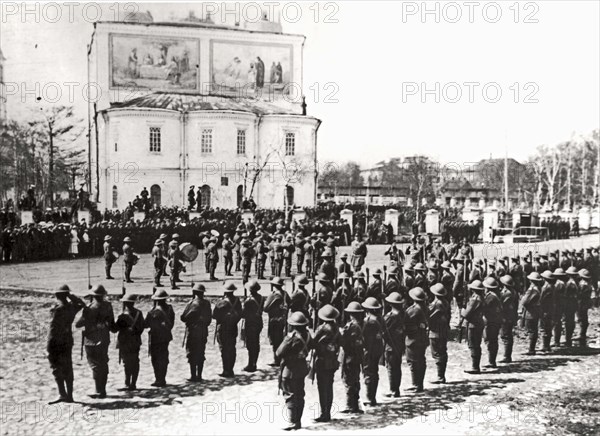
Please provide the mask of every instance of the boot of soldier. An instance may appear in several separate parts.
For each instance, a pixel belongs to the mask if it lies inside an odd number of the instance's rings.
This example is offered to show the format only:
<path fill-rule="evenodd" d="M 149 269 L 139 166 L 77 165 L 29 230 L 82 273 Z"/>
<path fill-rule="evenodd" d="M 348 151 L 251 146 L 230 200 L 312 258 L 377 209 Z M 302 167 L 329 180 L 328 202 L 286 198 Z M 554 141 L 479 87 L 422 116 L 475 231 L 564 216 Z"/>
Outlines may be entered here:
<path fill-rule="evenodd" d="M 409 367 L 411 375 L 412 386 L 411 386 L 405 390 L 408 392 L 417 392 L 419 388 L 419 382 L 420 376 L 418 373 L 416 366 L 413 362 L 409 362 Z"/>
<path fill-rule="evenodd" d="M 67 398 L 66 402 L 70 403 L 74 403 L 73 394 L 73 380 L 72 378 L 68 378 L 65 382 Z"/>
<path fill-rule="evenodd" d="M 580 332 L 579 342 L 579 346 L 582 348 L 586 348 L 587 346 L 587 326 L 583 327 L 581 327 Z"/>
<path fill-rule="evenodd" d="M 131 372 L 131 377 L 130 381 L 129 388 L 130 391 L 138 389 L 137 388 L 137 381 L 139 373 L 139 367 L 138 367 Z"/>
<path fill-rule="evenodd" d="M 376 395 L 377 385 L 373 383 L 370 384 L 366 386 L 367 401 L 364 402 L 364 405 L 376 406 L 377 404 Z"/>
<path fill-rule="evenodd" d="M 170 279 L 171 285 L 171 289 L 175 290 L 179 289 L 179 288 L 176 283 L 176 278 L 173 276 L 172 275 Z"/>
<path fill-rule="evenodd" d="M 424 388 L 424 380 L 426 372 L 426 365 L 424 361 L 422 365 L 419 369 L 420 369 L 419 374 L 419 382 L 418 387 L 420 388 L 416 391 L 419 392 L 423 392 Z"/>
<path fill-rule="evenodd" d="M 57 379 L 56 382 L 59 394 L 58 398 L 49 402 L 48 404 L 54 404 L 62 402 L 67 402 L 68 396 L 65 387 L 65 383 L 62 379 L 60 380 Z"/>
<path fill-rule="evenodd" d="M 505 344 L 504 347 L 504 354 L 503 358 L 498 362 L 503 363 L 511 363 L 512 361 L 512 351 L 513 345 L 511 344 Z"/>
<path fill-rule="evenodd" d="M 526 352 L 525 354 L 528 355 L 535 355 L 536 353 L 537 338 L 530 337 L 529 340 L 529 346 L 527 354 Z"/>
<path fill-rule="evenodd" d="M 571 347 L 572 345 L 572 337 L 573 333 L 572 329 L 567 328 L 566 330 L 565 339 L 565 346 L 567 347 Z"/>
<path fill-rule="evenodd" d="M 472 356 L 472 369 L 468 370 L 463 371 L 470 374 L 480 374 L 481 372 L 480 367 L 480 363 L 481 357 Z"/>
<path fill-rule="evenodd" d="M 556 326 L 555 326 L 553 330 L 553 346 L 556 347 L 560 347 L 561 331 L 560 327 Z"/>
<path fill-rule="evenodd" d="M 437 369 L 437 378 L 434 380 L 430 382 L 433 384 L 442 384 L 446 383 L 445 374 L 445 364 L 441 363 L 436 363 Z"/>
<path fill-rule="evenodd" d="M 550 335 L 545 335 L 543 338 L 543 345 L 541 351 L 544 352 L 550 352 L 551 350 L 551 345 L 550 347 L 551 339 L 552 339 Z"/>
<path fill-rule="evenodd" d="M 197 381 L 197 368 L 196 364 L 191 364 L 189 365 L 190 369 L 190 377 L 188 380 L 188 381 L 193 382 Z"/>

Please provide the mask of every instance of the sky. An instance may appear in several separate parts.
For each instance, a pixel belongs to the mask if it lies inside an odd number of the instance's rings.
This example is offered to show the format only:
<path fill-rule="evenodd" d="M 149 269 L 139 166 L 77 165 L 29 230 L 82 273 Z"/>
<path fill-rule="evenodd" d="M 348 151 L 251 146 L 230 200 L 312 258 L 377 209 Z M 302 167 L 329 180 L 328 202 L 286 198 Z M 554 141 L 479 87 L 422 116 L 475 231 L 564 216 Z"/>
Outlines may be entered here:
<path fill-rule="evenodd" d="M 558 143 L 596 129 L 600 123 L 600 1 L 559 1 L 549 0 L 534 2 L 457 2 L 383 2 L 370 1 L 277 3 L 274 9 L 281 20 L 284 32 L 306 35 L 303 57 L 304 87 L 309 114 L 323 120 L 318 135 L 318 160 L 354 160 L 366 167 L 389 157 L 425 154 L 442 162 L 473 162 L 483 158 L 510 156 L 522 161 L 534 153 L 537 145 Z M 52 83 L 86 82 L 86 50 L 93 28 L 91 21 L 98 10 L 95 5 L 60 6 L 60 18 L 53 7 L 42 4 L 28 6 L 30 13 L 25 15 L 21 2 L 1 2 L 0 7 L 0 46 L 6 58 L 5 81 L 18 84 L 17 95 L 8 97 L 9 117 L 24 119 L 48 101 L 37 102 L 30 96 L 21 97 L 23 90 Z M 156 22 L 185 17 L 191 9 L 202 17 L 202 3 L 130 3 L 140 11 L 150 10 Z M 116 8 L 124 8 L 123 4 L 105 3 L 100 5 L 102 19 L 113 19 Z M 87 119 L 87 106 L 83 100 L 76 98 L 75 105 L 80 117 Z M 213 18 L 217 22 L 223 21 L 219 11 Z M 68 87 L 62 87 L 63 94 L 67 99 Z"/>

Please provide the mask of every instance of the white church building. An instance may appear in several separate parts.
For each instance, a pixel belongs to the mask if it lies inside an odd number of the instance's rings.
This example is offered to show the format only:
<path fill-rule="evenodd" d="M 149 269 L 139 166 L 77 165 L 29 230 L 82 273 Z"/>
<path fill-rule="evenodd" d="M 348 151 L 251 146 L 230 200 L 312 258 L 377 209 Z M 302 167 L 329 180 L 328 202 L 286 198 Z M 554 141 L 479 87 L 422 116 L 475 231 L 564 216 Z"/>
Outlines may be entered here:
<path fill-rule="evenodd" d="M 124 208 L 146 187 L 153 203 L 162 206 L 187 206 L 189 189 L 200 190 L 202 206 L 236 208 L 245 198 L 252 197 L 260 208 L 281 208 L 287 206 L 312 206 L 316 203 L 317 151 L 317 136 L 320 120 L 306 115 L 302 86 L 302 55 L 305 36 L 282 33 L 280 24 L 265 21 L 254 25 L 252 29 L 217 25 L 207 22 L 96 22 L 88 54 L 91 132 L 89 149 L 92 198 L 97 199 L 99 209 Z"/>

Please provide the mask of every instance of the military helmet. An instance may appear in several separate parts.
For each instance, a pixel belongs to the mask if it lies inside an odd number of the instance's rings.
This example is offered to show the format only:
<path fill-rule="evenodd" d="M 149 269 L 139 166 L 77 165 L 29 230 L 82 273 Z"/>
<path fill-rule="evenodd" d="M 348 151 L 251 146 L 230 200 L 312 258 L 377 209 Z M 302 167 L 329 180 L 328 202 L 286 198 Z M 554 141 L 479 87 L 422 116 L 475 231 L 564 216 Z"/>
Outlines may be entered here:
<path fill-rule="evenodd" d="M 474 290 L 483 291 L 484 289 L 482 282 L 479 280 L 474 280 L 472 283 L 468 284 L 468 288 Z"/>
<path fill-rule="evenodd" d="M 561 268 L 556 268 L 553 274 L 556 277 L 565 277 L 566 275 L 565 271 Z"/>
<path fill-rule="evenodd" d="M 419 262 L 414 266 L 414 270 L 417 271 L 426 271 L 426 267 L 422 263 Z"/>
<path fill-rule="evenodd" d="M 531 272 L 527 277 L 530 281 L 536 282 L 540 282 L 543 280 L 541 276 L 538 272 L 534 271 L 535 272 Z"/>
<path fill-rule="evenodd" d="M 514 281 L 512 277 L 510 275 L 506 274 L 499 279 L 502 284 L 509 287 L 514 287 Z"/>
<path fill-rule="evenodd" d="M 576 275 L 578 274 L 577 269 L 575 266 L 572 266 L 567 269 L 566 274 L 571 275 Z"/>
<path fill-rule="evenodd" d="M 93 296 L 98 296 L 107 295 L 107 292 L 103 285 L 96 285 L 89 291 L 88 295 Z"/>
<path fill-rule="evenodd" d="M 579 271 L 579 276 L 585 279 L 590 279 L 591 277 L 591 275 L 589 271 L 585 268 L 584 268 Z"/>
<path fill-rule="evenodd" d="M 289 325 L 294 326 L 304 326 L 308 325 L 308 321 L 305 315 L 301 312 L 298 311 L 291 314 L 287 321 Z"/>
<path fill-rule="evenodd" d="M 137 300 L 137 298 L 135 294 L 126 293 L 121 299 L 120 301 L 124 303 L 135 303 Z"/>
<path fill-rule="evenodd" d="M 271 286 L 272 285 L 279 288 L 283 286 L 284 285 L 284 281 L 281 277 L 277 277 L 277 275 L 275 278 L 274 276 L 270 282 Z"/>
<path fill-rule="evenodd" d="M 198 283 L 197 285 L 196 283 L 192 289 L 192 292 L 199 292 L 203 293 L 205 292 L 205 288 L 204 285 Z"/>
<path fill-rule="evenodd" d="M 546 270 L 542 272 L 541 277 L 547 280 L 553 280 L 557 277 L 554 277 L 553 273 L 550 270 Z"/>
<path fill-rule="evenodd" d="M 319 309 L 318 314 L 319 319 L 323 320 L 324 321 L 335 321 L 339 316 L 339 312 L 336 308 L 329 304 L 328 304 Z"/>
<path fill-rule="evenodd" d="M 345 280 L 350 280 L 351 278 L 347 273 L 343 272 L 338 275 L 338 280 L 342 281 Z"/>
<path fill-rule="evenodd" d="M 375 310 L 381 309 L 381 305 L 377 299 L 373 297 L 369 297 L 362 303 L 362 307 L 366 309 Z"/>
<path fill-rule="evenodd" d="M 154 300 L 166 300 L 169 296 L 165 289 L 161 289 L 157 291 L 156 291 L 152 297 L 150 297 Z"/>
<path fill-rule="evenodd" d="M 318 281 L 323 282 L 328 282 L 330 281 L 326 274 L 321 272 L 318 276 L 317 279 Z"/>
<path fill-rule="evenodd" d="M 409 292 L 409 296 L 415 301 L 425 301 L 427 297 L 425 292 L 422 288 L 418 287 L 414 287 L 416 288 L 412 288 Z"/>
<path fill-rule="evenodd" d="M 58 288 L 53 291 L 55 295 L 56 294 L 63 294 L 70 293 L 71 291 L 68 285 L 64 284 Z"/>
<path fill-rule="evenodd" d="M 123 240 L 123 242 L 131 242 L 131 238 L 129 237 L 125 237 Z"/>
<path fill-rule="evenodd" d="M 498 287 L 497 281 L 492 277 L 489 277 L 485 278 L 482 284 L 483 284 L 484 288 L 491 289 L 497 289 Z"/>
<path fill-rule="evenodd" d="M 401 304 L 403 301 L 401 295 L 397 292 L 393 292 L 385 298 L 385 302 L 386 301 L 391 304 Z"/>
<path fill-rule="evenodd" d="M 350 313 L 360 313 L 364 312 L 363 308 L 361 307 L 360 303 L 356 302 L 357 301 L 353 301 L 349 303 L 345 309 L 345 312 Z"/>
<path fill-rule="evenodd" d="M 306 285 L 310 282 L 305 274 L 301 274 L 295 277 L 294 282 L 298 285 Z"/>
<path fill-rule="evenodd" d="M 235 284 L 231 281 L 229 281 L 225 283 L 224 290 L 225 293 L 233 293 L 237 288 Z"/>
<path fill-rule="evenodd" d="M 374 278 L 376 276 L 381 276 L 382 272 L 382 270 L 378 268 L 373 272 L 372 276 L 373 274 Z"/>
<path fill-rule="evenodd" d="M 437 296 L 444 297 L 448 294 L 447 293 L 445 287 L 440 283 L 436 283 L 430 288 L 430 292 Z"/>
<path fill-rule="evenodd" d="M 446 269 L 450 269 L 451 267 L 451 263 L 449 261 L 445 261 L 441 264 L 441 268 Z"/>
<path fill-rule="evenodd" d="M 248 291 L 252 292 L 257 291 L 261 289 L 261 287 L 257 279 L 251 279 L 246 282 L 245 287 Z"/>

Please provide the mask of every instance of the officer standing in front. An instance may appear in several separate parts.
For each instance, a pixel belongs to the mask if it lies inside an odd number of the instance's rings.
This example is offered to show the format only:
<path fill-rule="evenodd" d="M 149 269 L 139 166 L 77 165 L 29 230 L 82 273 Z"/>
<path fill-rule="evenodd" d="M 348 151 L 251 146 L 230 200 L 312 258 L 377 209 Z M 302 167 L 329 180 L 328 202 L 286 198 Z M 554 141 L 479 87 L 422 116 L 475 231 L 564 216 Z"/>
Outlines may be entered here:
<path fill-rule="evenodd" d="M 85 307 L 85 303 L 78 297 L 70 293 L 70 289 L 67 285 L 63 285 L 53 292 L 58 302 L 51 310 L 51 318 L 47 346 L 48 358 L 59 392 L 59 398 L 48 404 L 54 404 L 60 402 L 73 402 L 73 375 L 72 352 L 73 344 L 72 325 L 75 317 L 78 312 Z"/>
<path fill-rule="evenodd" d="M 429 338 L 431 346 L 431 354 L 436 364 L 437 370 L 437 378 L 431 383 L 438 384 L 446 383 L 445 373 L 448 359 L 447 344 L 449 332 L 449 321 L 450 309 L 449 304 L 446 299 L 447 294 L 444 285 L 440 283 L 436 283 L 429 289 L 434 298 L 428 309 L 429 317 Z"/>
<path fill-rule="evenodd" d="M 483 315 L 483 296 L 484 288 L 481 280 L 475 280 L 467 286 L 473 292 L 465 308 L 461 310 L 461 317 L 467 321 L 467 340 L 470 351 L 472 362 L 472 368 L 464 371 L 467 373 L 472 374 L 480 374 L 481 348 L 481 344 L 484 326 Z"/>
<path fill-rule="evenodd" d="M 406 309 L 405 320 L 405 343 L 407 363 L 410 369 L 412 381 L 412 386 L 405 390 L 416 393 L 423 392 L 423 383 L 426 370 L 426 360 L 425 355 L 428 344 L 427 335 L 427 308 L 426 303 L 427 297 L 425 291 L 419 287 L 409 290 L 409 295 L 414 303 Z"/>
<path fill-rule="evenodd" d="M 216 321 L 216 335 L 221 354 L 223 372 L 218 376 L 228 378 L 234 377 L 234 373 L 233 369 L 236 361 L 236 344 L 238 332 L 238 324 L 242 316 L 242 306 L 239 298 L 233 294 L 237 288 L 234 283 L 230 282 L 225 284 L 224 293 L 224 297 L 216 303 L 213 313 L 213 317 Z"/>
<path fill-rule="evenodd" d="M 368 297 L 362 304 L 366 312 L 363 324 L 364 352 L 363 367 L 363 374 L 367 392 L 367 401 L 364 405 L 377 406 L 376 396 L 379 379 L 378 369 L 380 360 L 384 350 L 383 343 L 383 335 L 382 326 L 379 320 L 380 314 L 382 307 L 378 300 L 372 297 Z"/>

